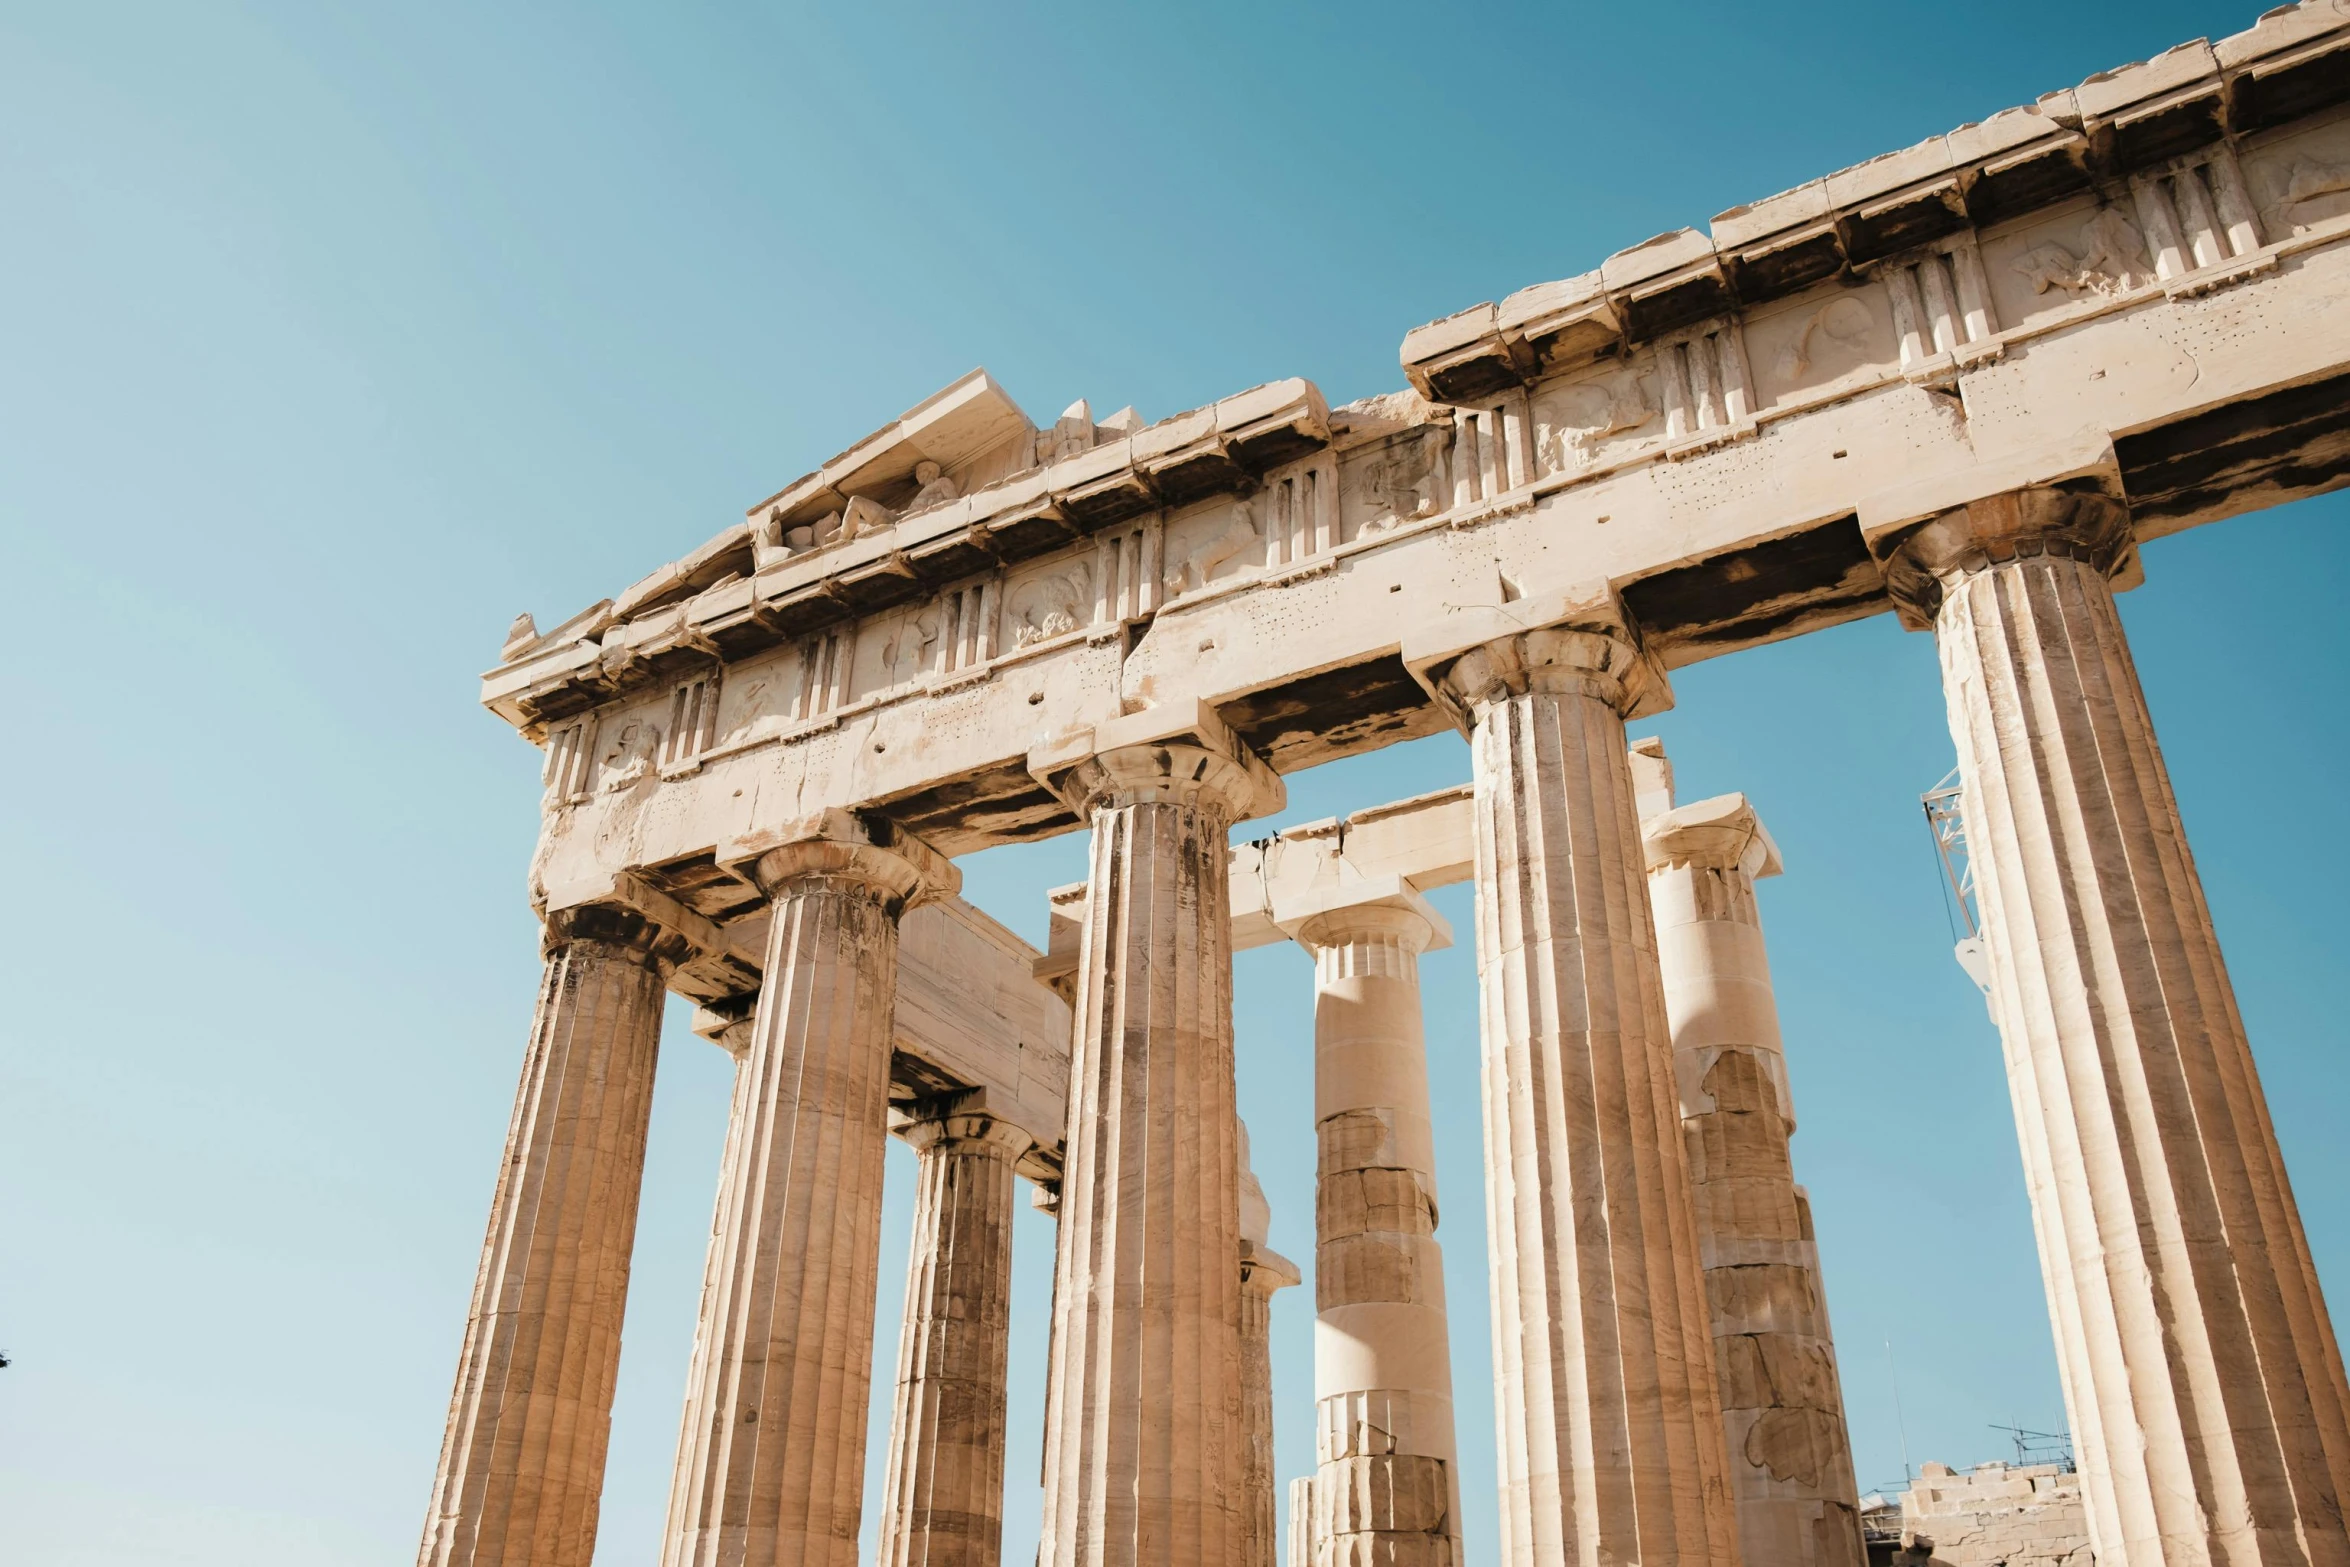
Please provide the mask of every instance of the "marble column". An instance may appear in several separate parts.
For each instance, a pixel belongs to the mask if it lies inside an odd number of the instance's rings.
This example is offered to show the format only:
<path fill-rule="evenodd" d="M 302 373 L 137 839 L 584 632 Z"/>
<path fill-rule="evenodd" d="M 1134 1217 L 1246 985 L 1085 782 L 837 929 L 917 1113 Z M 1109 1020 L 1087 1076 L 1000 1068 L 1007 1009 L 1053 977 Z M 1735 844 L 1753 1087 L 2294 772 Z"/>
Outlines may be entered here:
<path fill-rule="evenodd" d="M 736 1168 L 749 1118 L 744 1100 L 755 1079 L 745 1068 L 754 1031 L 756 993 L 696 1009 L 693 1030 L 725 1051 L 734 1065 L 730 1108 L 717 1181 L 702 1284 L 680 1424 L 679 1450 L 691 1443 L 695 1429 L 707 1418 L 712 1387 L 708 1369 L 720 1326 L 712 1314 L 728 1254 L 721 1239 L 729 1233 L 738 1185 Z M 686 1493 L 672 1483 L 662 1539 L 666 1543 L 682 1531 Z"/>
<path fill-rule="evenodd" d="M 543 979 L 475 1286 L 436 1483 L 418 1557 L 423 1567 L 587 1567 L 593 1556 L 667 972 L 686 953 L 683 944 L 628 910 L 594 906 L 560 911 L 546 920 Z"/>
<path fill-rule="evenodd" d="M 856 1559 L 862 1496 L 899 917 L 912 902 L 956 886 L 955 868 L 915 840 L 841 813 L 833 813 L 749 859 L 744 869 L 772 901 L 763 978 L 736 1107 L 741 1118 L 721 1209 L 700 1383 L 686 1392 L 694 1416 L 680 1448 L 663 1562 L 678 1567 L 850 1567 Z"/>
<path fill-rule="evenodd" d="M 2114 598 L 2112 577 L 2133 563 L 2127 513 L 2104 495 L 2047 488 L 1998 495 L 1927 521 L 1888 552 L 1886 577 L 1907 622 L 1934 627 L 1963 791 L 1963 818 L 2072 1429 L 2099 1567 L 2350 1562 L 2343 1510 L 2350 1497 L 2350 1390 L 2235 1000 Z"/>
<path fill-rule="evenodd" d="M 1288 1494 L 1287 1539 L 1287 1560 L 1290 1567 L 1313 1567 L 1320 1560 L 1316 1534 L 1315 1482 L 1312 1476 L 1301 1476 L 1292 1480 Z"/>
<path fill-rule="evenodd" d="M 1781 871 L 1775 846 L 1742 794 L 1674 806 L 1669 763 L 1653 738 L 1633 747 L 1632 764 L 1642 810 L 1650 893 L 1679 1084 L 1681 1123 L 1692 1180 L 1742 1558 L 1774 1567 L 1863 1567 L 1856 1487 L 1838 1373 L 1807 1198 L 1794 1181 L 1789 1148 L 1796 1122 L 1753 882 Z"/>
<path fill-rule="evenodd" d="M 1429 670 L 1448 704 L 1471 719 L 1493 1316 L 1501 1479 L 1501 1560 L 1513 1567 L 1615 1562 L 1730 1567 L 1738 1552 L 1704 1287 L 1623 720 L 1664 704 L 1664 681 L 1610 595 L 1598 592 L 1566 605 L 1562 622 L 1493 640 Z"/>
<path fill-rule="evenodd" d="M 1073 766 L 1057 785 L 1092 825 L 1089 885 L 1078 985 L 1056 1265 L 1055 1317 L 1049 1374 L 1041 1564 L 1058 1567 L 1233 1567 L 1242 1558 L 1246 1429 L 1242 1408 L 1238 1126 L 1234 1103 L 1228 873 L 1230 824 L 1256 806 L 1259 770 L 1216 750 L 1173 742 L 1108 749 Z"/>
<path fill-rule="evenodd" d="M 879 1553 L 883 1567 L 997 1567 L 1001 1554 L 1012 1232 L 1017 1182 L 1014 1166 L 1033 1141 L 1026 1133 L 985 1113 L 983 1094 L 968 1093 L 919 1107 L 902 1133 L 919 1153 L 913 1241 L 901 1331 L 894 1418 Z"/>
<path fill-rule="evenodd" d="M 1315 1343 L 1317 1547 L 1334 1563 L 1376 1562 L 1385 1567 L 1449 1567 L 1461 1559 L 1454 1417 L 1419 974 L 1420 953 L 1451 940 L 1447 925 L 1419 894 L 1392 878 L 1329 889 L 1273 911 L 1276 922 L 1315 957 L 1315 1112 L 1318 1143 Z"/>
<path fill-rule="evenodd" d="M 1302 1275 L 1295 1264 L 1269 1247 L 1269 1208 L 1249 1158 L 1249 1141 L 1245 1124 L 1239 1129 L 1242 1178 L 1240 1217 L 1241 1343 L 1241 1405 L 1246 1431 L 1242 1485 L 1245 1506 L 1241 1558 L 1246 1567 L 1277 1567 L 1280 1511 L 1275 1473 L 1275 1428 L 1270 1339 L 1270 1300 L 1280 1289 L 1300 1284 Z"/>

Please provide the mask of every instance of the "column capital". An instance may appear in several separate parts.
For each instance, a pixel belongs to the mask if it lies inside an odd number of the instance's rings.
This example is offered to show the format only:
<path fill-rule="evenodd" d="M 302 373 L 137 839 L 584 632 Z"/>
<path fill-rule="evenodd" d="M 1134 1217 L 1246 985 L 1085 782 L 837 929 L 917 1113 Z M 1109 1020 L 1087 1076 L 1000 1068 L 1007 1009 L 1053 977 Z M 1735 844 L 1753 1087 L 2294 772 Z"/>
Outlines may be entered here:
<path fill-rule="evenodd" d="M 1638 627 L 1612 586 L 1595 583 L 1458 613 L 1430 631 L 1406 639 L 1402 653 L 1407 666 L 1465 732 L 1491 704 L 1533 691 L 1584 694 L 1598 698 L 1628 720 L 1665 712 L 1674 702 L 1663 663 L 1646 647 Z"/>
<path fill-rule="evenodd" d="M 1302 1272 L 1296 1264 L 1280 1254 L 1256 1242 L 1244 1239 L 1241 1245 L 1241 1276 L 1243 1288 L 1268 1297 L 1279 1290 L 1302 1283 Z"/>
<path fill-rule="evenodd" d="M 1128 714 L 1067 732 L 1031 750 L 1029 772 L 1082 819 L 1101 808 L 1138 803 L 1174 803 L 1212 811 L 1229 823 L 1277 812 L 1286 802 L 1286 789 L 1279 776 L 1225 725 L 1209 705 L 1193 699 Z"/>
<path fill-rule="evenodd" d="M 918 1154 L 945 1143 L 980 1143 L 1001 1149 L 1008 1160 L 1018 1161 L 1037 1141 L 1029 1131 L 994 1114 L 987 1106 L 985 1089 L 974 1089 L 942 1096 L 891 1109 L 895 1130 Z"/>
<path fill-rule="evenodd" d="M 1907 630 L 1930 629 L 1950 585 L 1988 567 L 2034 556 L 2077 559 L 2109 577 L 2122 577 L 2136 566 L 2135 542 L 2126 505 L 2099 490 L 2033 486 L 1981 498 L 1925 520 L 1876 544 L 1887 589 Z"/>
<path fill-rule="evenodd" d="M 1451 946 L 1451 927 L 1424 897 L 1400 877 L 1391 877 L 1321 886 L 1277 903 L 1271 911 L 1272 924 L 1311 953 L 1370 937 L 1387 936 L 1403 940 L 1418 954 Z"/>
<path fill-rule="evenodd" d="M 751 1045 L 757 998 L 756 991 L 696 1005 L 690 1027 L 693 1033 L 712 1042 L 739 1061 L 746 1055 Z"/>
<path fill-rule="evenodd" d="M 866 813 L 829 808 L 719 843 L 717 861 L 773 899 L 797 882 L 818 878 L 835 878 L 869 887 L 893 913 L 960 892 L 961 874 L 950 859 L 884 818 Z"/>
<path fill-rule="evenodd" d="M 1752 880 L 1779 874 L 1783 868 L 1776 846 L 1743 793 L 1733 793 L 1672 808 L 1642 823 L 1646 868 L 1652 872 L 1676 865 L 1741 870 Z"/>
<path fill-rule="evenodd" d="M 634 952 L 665 972 L 692 958 L 697 950 L 694 942 L 687 936 L 639 910 L 615 903 L 591 903 L 550 911 L 545 915 L 542 927 L 542 955 L 550 955 L 561 946 L 580 941 L 592 941 Z"/>

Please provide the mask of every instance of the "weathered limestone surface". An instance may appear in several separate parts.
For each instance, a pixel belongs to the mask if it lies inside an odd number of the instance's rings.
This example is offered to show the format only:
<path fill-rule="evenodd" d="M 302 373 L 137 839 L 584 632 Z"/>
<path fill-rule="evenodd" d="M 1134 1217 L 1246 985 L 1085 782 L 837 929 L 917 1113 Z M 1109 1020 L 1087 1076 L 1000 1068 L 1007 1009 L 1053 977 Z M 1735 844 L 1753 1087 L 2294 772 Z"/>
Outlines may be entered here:
<path fill-rule="evenodd" d="M 1055 1567 L 1234 1567 L 1244 1551 L 1246 1438 L 1242 1401 L 1238 1125 L 1234 1102 L 1226 835 L 1232 822 L 1278 800 L 1278 781 L 1229 751 L 1136 732 L 1132 745 L 1113 727 L 1057 778 L 1093 823 L 1088 909 L 1078 983 L 1058 1245 L 1046 1440 L 1042 1562 Z"/>
<path fill-rule="evenodd" d="M 1864 1553 L 1840 1382 L 1806 1195 L 1794 1182 L 1788 1144 L 1796 1124 L 1753 881 L 1781 870 L 1775 846 L 1743 795 L 1729 795 L 1675 807 L 1670 765 L 1656 740 L 1632 748 L 1658 948 L 1678 1076 L 1682 1125 L 1694 1194 L 1743 1560 L 1786 1567 L 1861 1567 Z"/>
<path fill-rule="evenodd" d="M 1031 1141 L 1026 1133 L 986 1114 L 969 1094 L 918 1108 L 903 1134 L 919 1153 L 914 1232 L 900 1342 L 897 1389 L 879 1559 L 885 1567 L 997 1567 L 1001 1551 L 1015 1163 Z"/>
<path fill-rule="evenodd" d="M 1317 1467 L 1312 1494 L 1323 1509 L 1313 1525 L 1318 1564 L 1380 1563 L 1384 1567 L 1449 1567 L 1460 1558 L 1460 1519 L 1449 1351 L 1418 968 L 1420 953 L 1451 938 L 1446 924 L 1418 894 L 1391 880 L 1323 889 L 1276 910 L 1276 918 L 1316 959 L 1315 1116 L 1318 1140 L 1315 1368 Z"/>
<path fill-rule="evenodd" d="M 1964 817 L 2071 1425 L 2087 1495 L 2091 1542 L 2101 1567 L 2350 1562 L 2342 1508 L 2350 1489 L 2350 1427 L 2342 1363 L 2179 813 L 2116 608 L 2112 578 L 2130 569 L 2128 516 L 2091 478 L 2076 489 L 2004 493 L 1896 530 L 1889 571 L 1911 617 L 1934 625 L 1964 795 Z"/>
<path fill-rule="evenodd" d="M 956 871 L 916 841 L 834 813 L 742 849 L 774 904 L 763 979 L 736 1107 L 742 1117 L 722 1196 L 701 1384 L 687 1390 L 694 1420 L 681 1441 L 664 1561 L 675 1567 L 796 1567 L 854 1563 L 860 1519 L 899 914 L 911 901 L 956 887 Z"/>
<path fill-rule="evenodd" d="M 720 1162 L 695 1329 L 680 1420 L 679 1452 L 689 1451 L 695 1432 L 709 1420 L 712 1401 L 720 1391 L 709 1373 L 710 1359 L 717 1346 L 723 1325 L 713 1313 L 730 1255 L 724 1240 L 731 1232 L 741 1182 L 738 1171 L 745 1134 L 752 1122 L 745 1099 L 758 1079 L 744 1067 L 753 1042 L 756 999 L 754 995 L 722 1009 L 700 1008 L 695 1013 L 694 1032 L 718 1045 L 732 1059 L 733 1073 L 728 1121 Z M 684 1515 L 692 1496 L 673 1476 L 662 1537 L 664 1561 L 684 1527 Z"/>
<path fill-rule="evenodd" d="M 551 908 L 639 868 L 723 923 L 738 905 L 703 873 L 715 844 L 803 801 L 879 810 L 949 853 L 1077 828 L 1078 817 L 1026 767 L 1039 743 L 1146 707 L 1202 702 L 1279 771 L 1435 731 L 1445 715 L 1394 654 L 1462 605 L 1504 607 L 1605 576 L 1670 667 L 1893 607 L 1855 517 L 1885 491 L 1924 485 L 1948 510 L 1986 467 L 2015 467 L 2009 486 L 2050 482 L 2041 449 L 2081 434 L 2110 444 L 2141 535 L 2156 535 L 2335 485 L 2350 464 L 2350 188 L 2350 16 L 2337 0 L 2310 0 L 2229 39 L 2189 45 L 1608 257 L 1596 268 L 1414 330 L 1402 352 L 1414 388 L 1334 410 L 1304 381 L 1276 382 L 1147 426 L 1072 413 L 1035 428 L 982 376 L 968 378 L 760 505 L 708 545 L 546 632 L 521 627 L 484 685 L 484 701 L 549 748 L 550 815 L 537 880 Z M 918 477 L 922 462 L 942 463 L 959 493 L 944 500 Z"/>
<path fill-rule="evenodd" d="M 2340 1514 L 2350 1463 L 2344 1374 L 2108 592 L 2143 540 L 2350 481 L 2350 0 L 2304 0 L 2214 44 L 2199 40 L 1413 331 L 1401 354 L 1411 389 L 1332 409 L 1307 381 L 1276 381 L 1156 423 L 1078 403 L 1041 428 L 977 371 L 753 508 L 740 526 L 548 631 L 517 621 L 482 699 L 545 750 L 545 818 L 529 886 L 550 928 L 632 912 L 682 950 L 578 969 L 575 996 L 674 990 L 701 1003 L 742 1057 L 664 1560 L 671 1564 L 846 1560 L 855 1534 L 884 1106 L 973 1089 L 1034 1140 L 1020 1171 L 1064 1191 L 1046 1469 L 1048 1563 L 1236 1562 L 1263 1539 L 1244 1414 L 1227 958 L 1232 941 L 1272 940 L 1289 877 L 1347 866 L 1419 893 L 1469 868 L 1413 829 L 1475 818 L 1508 1560 L 1727 1567 L 1738 1551 L 1700 1251 L 1620 725 L 1676 666 L 1888 609 L 1939 629 L 2039 1234 L 2100 1562 L 2350 1563 Z M 633 1024 L 575 1034 L 568 1000 L 543 1013 L 475 1303 L 424 1559 L 577 1561 L 589 1550 L 641 1121 Z M 892 995 L 898 910 L 953 881 L 942 855 L 1090 826 L 1097 832 L 1078 960 L 1052 976 L 1076 1001 L 1075 1039 L 1002 932 L 943 919 L 907 996 Z M 1474 731 L 1474 796 L 1408 803 L 1329 855 L 1260 851 L 1255 897 L 1232 926 L 1223 832 L 1279 795 L 1276 775 L 1442 728 Z"/>
<path fill-rule="evenodd" d="M 1288 1496 L 1287 1531 L 1287 1560 L 1291 1567 L 1305 1567 L 1319 1560 L 1315 1531 L 1315 1493 L 1313 1476 L 1301 1476 L 1291 1481 Z"/>
<path fill-rule="evenodd" d="M 628 911 L 591 907 L 557 913 L 546 922 L 544 977 L 484 1244 L 432 1501 L 419 1553 L 421 1567 L 588 1567 L 594 1550 L 663 1003 L 663 968 L 681 956 L 676 939 Z"/>
<path fill-rule="evenodd" d="M 1578 600 L 1505 606 L 1539 629 L 1508 635 L 1511 615 L 1461 615 L 1452 646 L 1404 650 L 1472 723 L 1489 1214 L 1502 1498 L 1502 1561 L 1512 1564 L 1663 1562 L 1729 1567 L 1739 1559 L 1706 1302 L 1623 723 L 1667 700 L 1662 674 L 1639 648 L 1612 597 L 1600 591 Z"/>
<path fill-rule="evenodd" d="M 1901 1520 L 1906 1546 L 1894 1559 L 1896 1567 L 2095 1567 L 2088 1537 L 2080 1475 L 2051 1464 L 2020 1466 L 1987 1462 L 1962 1475 L 1941 1463 L 1927 1462 L 1901 1500 Z"/>

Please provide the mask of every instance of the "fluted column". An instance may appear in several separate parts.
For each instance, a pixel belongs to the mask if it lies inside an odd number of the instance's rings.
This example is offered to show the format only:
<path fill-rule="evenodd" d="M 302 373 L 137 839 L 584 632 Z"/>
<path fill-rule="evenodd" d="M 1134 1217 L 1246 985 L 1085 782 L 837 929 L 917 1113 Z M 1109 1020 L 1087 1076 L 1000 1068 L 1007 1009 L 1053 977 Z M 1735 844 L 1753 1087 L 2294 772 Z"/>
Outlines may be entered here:
<path fill-rule="evenodd" d="M 855 1561 L 860 1520 L 899 917 L 910 903 L 956 885 L 954 868 L 917 842 L 836 813 L 752 860 L 747 870 L 772 901 L 764 974 L 735 1110 L 741 1118 L 721 1209 L 702 1383 L 686 1393 L 699 1412 L 681 1444 L 664 1561 L 675 1567 L 847 1567 Z"/>
<path fill-rule="evenodd" d="M 1501 1560 L 1513 1566 L 1619 1563 L 1725 1567 L 1736 1560 L 1735 1529 L 1703 1282 L 1622 720 L 1662 695 L 1662 673 L 1646 660 L 1610 595 L 1569 606 L 1566 622 L 1489 642 L 1434 670 L 1447 702 L 1471 716 L 1492 1290 L 1502 1489 Z"/>
<path fill-rule="evenodd" d="M 1241 1407 L 1246 1431 L 1242 1483 L 1244 1509 L 1241 1559 L 1246 1567 L 1277 1567 L 1280 1510 L 1275 1473 L 1275 1427 L 1270 1338 L 1270 1307 L 1274 1293 L 1302 1282 L 1298 1266 L 1269 1247 L 1270 1210 L 1250 1162 L 1248 1130 L 1242 1124 L 1239 1139 L 1242 1176 L 1240 1217 L 1241 1341 Z"/>
<path fill-rule="evenodd" d="M 1089 888 L 1078 982 L 1058 1244 L 1045 1457 L 1042 1562 L 1050 1567 L 1232 1567 L 1242 1558 L 1245 1440 L 1241 1400 L 1237 1121 L 1234 1108 L 1227 836 L 1230 823 L 1253 808 L 1260 785 L 1242 761 L 1194 745 L 1173 743 L 1112 748 L 1073 767 L 1059 786 L 1092 822 Z"/>
<path fill-rule="evenodd" d="M 1290 1567 L 1312 1567 L 1318 1560 L 1315 1485 L 1313 1476 L 1301 1476 L 1292 1480 L 1288 1493 L 1287 1526 L 1287 1560 Z"/>
<path fill-rule="evenodd" d="M 997 1567 L 1001 1546 L 1015 1164 L 1033 1142 L 1028 1134 L 985 1113 L 981 1095 L 965 1094 L 919 1108 L 902 1135 L 917 1149 L 919 1171 L 879 1557 L 884 1567 Z"/>
<path fill-rule="evenodd" d="M 1418 894 L 1393 879 L 1343 886 L 1275 910 L 1275 919 L 1316 960 L 1315 1113 L 1318 1141 L 1315 1340 L 1317 1559 L 1330 1564 L 1449 1567 L 1460 1559 L 1458 1483 L 1448 1334 L 1419 976 L 1420 953 L 1450 940 L 1446 924 Z"/>
<path fill-rule="evenodd" d="M 756 994 L 697 1009 L 693 1030 L 726 1051 L 733 1064 L 730 1109 L 720 1162 L 694 1336 L 680 1424 L 679 1450 L 690 1447 L 695 1430 L 709 1419 L 710 1401 L 717 1391 L 709 1374 L 710 1356 L 715 1352 L 720 1326 L 712 1315 L 729 1253 L 723 1238 L 729 1235 L 738 1187 L 736 1168 L 749 1119 L 744 1102 L 755 1076 L 744 1069 L 753 1037 Z M 689 1495 L 672 1481 L 662 1540 L 665 1553 L 684 1527 L 684 1510 Z"/>
<path fill-rule="evenodd" d="M 1650 890 L 1679 1084 L 1681 1122 L 1693 1186 L 1742 1557 L 1772 1567 L 1861 1567 L 1864 1556 L 1845 1413 L 1808 1203 L 1794 1180 L 1788 1144 L 1796 1124 L 1753 882 L 1780 871 L 1776 848 L 1742 794 L 1673 806 L 1669 766 L 1653 739 L 1634 749 L 1634 775 L 1644 786 L 1654 778 L 1656 811 L 1643 822 Z"/>
<path fill-rule="evenodd" d="M 668 965 L 685 955 L 681 944 L 629 910 L 585 906 L 548 917 L 543 980 L 476 1281 L 436 1483 L 418 1559 L 426 1567 L 587 1567 L 593 1556 Z"/>
<path fill-rule="evenodd" d="M 2350 1492 L 2350 1391 L 2207 906 L 2115 604 L 2110 576 L 2128 560 L 2130 525 L 2121 505 L 2100 495 L 2036 488 L 1990 498 L 1932 520 L 1903 539 L 1886 572 L 1907 620 L 1934 626 L 1963 790 L 1963 818 L 2069 1412 L 2099 1567 L 2185 1567 L 2350 1562 L 2343 1507 Z"/>

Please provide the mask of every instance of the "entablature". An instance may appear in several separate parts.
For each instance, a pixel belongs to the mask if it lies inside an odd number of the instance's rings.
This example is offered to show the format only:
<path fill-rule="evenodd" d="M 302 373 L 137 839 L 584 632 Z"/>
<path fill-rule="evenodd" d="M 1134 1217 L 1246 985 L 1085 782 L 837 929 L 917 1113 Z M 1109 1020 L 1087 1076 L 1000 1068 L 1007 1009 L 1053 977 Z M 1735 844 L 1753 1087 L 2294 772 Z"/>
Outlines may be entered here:
<path fill-rule="evenodd" d="M 2215 44 L 2197 40 L 1934 138 L 1718 215 L 1707 230 L 1681 229 L 1612 255 L 1587 274 L 1527 288 L 1416 328 L 1404 341 L 1400 357 L 1411 384 L 1434 402 L 1473 404 L 1707 319 L 1756 309 L 1834 280 L 1854 281 L 1968 230 L 1984 231 L 2080 197 L 2126 202 L 2133 191 L 2162 190 L 2180 160 L 2211 163 L 2232 176 L 2232 157 L 2278 127 L 2350 99 L 2350 14 L 2335 0 L 2271 10 L 2253 28 Z M 2221 235 L 2252 217 L 2239 181 L 2234 210 L 2211 227 Z"/>

